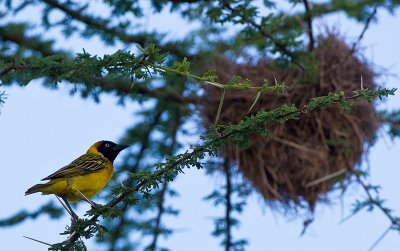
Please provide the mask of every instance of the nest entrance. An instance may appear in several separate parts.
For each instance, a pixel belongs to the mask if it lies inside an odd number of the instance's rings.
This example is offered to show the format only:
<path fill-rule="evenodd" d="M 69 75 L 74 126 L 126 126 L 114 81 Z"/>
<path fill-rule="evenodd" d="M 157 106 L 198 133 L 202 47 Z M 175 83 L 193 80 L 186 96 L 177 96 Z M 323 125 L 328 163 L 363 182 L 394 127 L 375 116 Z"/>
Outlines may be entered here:
<path fill-rule="evenodd" d="M 233 146 L 226 146 L 221 156 L 237 162 L 242 173 L 262 195 L 268 203 L 280 202 L 285 207 L 294 208 L 307 202 L 309 208 L 312 212 L 317 201 L 327 201 L 327 193 L 335 189 L 339 183 L 343 188 L 349 184 L 349 177 L 345 175 L 339 175 L 349 169 L 355 169 L 368 145 L 372 144 L 375 133 L 379 126 L 379 120 L 374 105 L 366 102 L 359 101 L 353 104 L 351 111 L 347 113 L 335 106 L 320 110 L 313 111 L 302 116 L 300 120 L 293 120 L 281 125 L 274 125 L 271 129 L 273 136 L 267 139 L 260 135 L 253 135 L 250 141 L 250 147 L 241 151 Z M 213 68 L 216 68 L 219 81 L 223 83 L 228 81 L 235 75 L 250 79 L 255 83 L 262 83 L 265 78 L 272 84 L 276 79 L 279 83 L 284 82 L 288 87 L 287 93 L 279 95 L 271 93 L 262 94 L 253 111 L 274 109 L 284 103 L 295 104 L 299 107 L 305 104 L 312 98 L 334 92 L 344 91 L 345 95 L 352 95 L 354 90 L 359 89 L 362 75 L 364 88 L 375 89 L 374 74 L 367 64 L 355 57 L 351 50 L 344 42 L 333 35 L 329 35 L 324 38 L 320 38 L 315 52 L 317 63 L 317 78 L 313 83 L 302 81 L 299 73 L 285 69 L 277 69 L 271 60 L 262 60 L 255 64 L 239 64 L 222 57 L 215 60 Z M 254 92 L 244 90 L 238 91 L 234 90 L 226 92 L 219 122 L 220 124 L 237 123 L 245 116 L 255 96 Z M 214 121 L 221 93 L 219 89 L 210 87 L 205 89 L 206 97 L 200 107 L 205 127 L 209 127 Z"/>

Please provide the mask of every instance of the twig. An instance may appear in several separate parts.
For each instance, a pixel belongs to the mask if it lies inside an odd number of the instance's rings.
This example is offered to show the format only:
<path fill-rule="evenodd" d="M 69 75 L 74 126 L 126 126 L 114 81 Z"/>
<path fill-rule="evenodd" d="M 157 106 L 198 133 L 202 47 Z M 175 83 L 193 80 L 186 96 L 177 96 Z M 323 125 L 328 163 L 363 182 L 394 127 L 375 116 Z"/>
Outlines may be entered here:
<path fill-rule="evenodd" d="M 251 85 L 252 86 L 244 85 L 232 85 L 215 82 L 204 80 L 204 78 L 199 76 L 197 76 L 188 72 L 183 72 L 173 68 L 167 67 L 160 65 L 153 64 L 149 64 L 149 66 L 153 67 L 155 69 L 160 70 L 166 73 L 169 72 L 193 79 L 199 83 L 203 84 L 203 83 L 211 85 L 224 90 L 248 90 L 253 91 L 258 93 L 266 91 L 274 91 L 274 89 L 278 84 L 275 78 L 275 86 L 259 85 L 261 86 Z M 283 83 L 282 86 L 284 86 Z"/>
<path fill-rule="evenodd" d="M 383 239 L 390 231 L 391 230 L 391 226 L 385 230 L 381 235 L 372 245 L 368 250 L 368 251 L 372 251 Z"/>
<path fill-rule="evenodd" d="M 155 221 L 155 226 L 153 232 L 153 238 L 149 246 L 144 250 L 154 251 L 158 250 L 157 248 L 157 244 L 158 238 L 161 232 L 161 218 L 165 211 L 164 203 L 165 199 L 165 195 L 168 188 L 168 180 L 163 182 L 161 191 L 160 191 L 158 200 L 156 204 L 158 212 Z"/>
<path fill-rule="evenodd" d="M 357 211 L 353 212 L 352 213 L 341 220 L 340 220 L 338 224 L 340 224 L 338 225 L 342 224 L 354 216 L 359 212 Z"/>
<path fill-rule="evenodd" d="M 356 41 L 353 43 L 352 47 L 351 52 L 350 54 L 354 53 L 355 50 L 358 45 L 364 36 L 366 32 L 369 27 L 370 23 L 373 19 L 377 12 L 377 10 L 378 6 L 376 5 L 371 13 L 368 17 L 365 24 L 363 29 Z"/>
<path fill-rule="evenodd" d="M 386 235 L 393 227 L 396 227 L 396 229 L 400 229 L 400 218 L 398 218 L 392 215 L 390 209 L 384 207 L 381 203 L 377 203 L 375 198 L 372 195 L 370 191 L 371 190 L 369 185 L 365 184 L 364 182 L 358 174 L 353 171 L 352 171 L 356 178 L 357 183 L 359 183 L 364 190 L 368 198 L 372 205 L 378 207 L 376 208 L 380 209 L 383 214 L 390 220 L 391 224 L 388 229 L 386 229 L 384 233 L 378 238 L 368 250 L 370 251 L 373 250 Z"/>
<path fill-rule="evenodd" d="M 389 210 L 378 203 L 374 203 L 374 205 L 380 209 L 386 217 L 390 220 L 391 224 L 391 226 L 396 226 L 400 227 L 400 223 L 399 219 L 390 214 L 390 210 Z M 359 175 L 355 174 L 356 180 L 362 187 L 364 190 L 367 196 L 370 201 L 376 201 L 376 200 L 372 195 L 368 186 L 362 180 Z"/>
<path fill-rule="evenodd" d="M 300 234 L 300 236 L 303 236 L 306 232 L 306 231 L 310 225 L 314 220 L 314 219 L 315 218 L 311 217 L 307 219 L 303 222 L 303 228 Z"/>
<path fill-rule="evenodd" d="M 226 223 L 225 230 L 226 237 L 225 244 L 225 251 L 230 251 L 232 247 L 232 236 L 231 232 L 232 228 L 232 218 L 231 220 L 232 203 L 231 199 L 232 187 L 231 172 L 228 158 L 226 157 L 225 157 L 223 165 L 225 173 L 226 179 L 226 188 L 225 201 L 226 205 L 225 212 L 225 225 Z"/>

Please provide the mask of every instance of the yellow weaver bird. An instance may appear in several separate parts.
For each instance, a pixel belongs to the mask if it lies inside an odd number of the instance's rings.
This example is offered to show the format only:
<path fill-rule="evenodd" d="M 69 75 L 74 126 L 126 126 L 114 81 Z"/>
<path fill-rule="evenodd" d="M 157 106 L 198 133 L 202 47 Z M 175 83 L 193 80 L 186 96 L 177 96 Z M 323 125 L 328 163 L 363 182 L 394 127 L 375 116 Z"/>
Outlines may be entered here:
<path fill-rule="evenodd" d="M 42 179 L 42 181 L 48 180 L 48 182 L 43 184 L 37 184 L 28 189 L 25 193 L 25 195 L 40 192 L 45 195 L 52 194 L 62 198 L 67 207 L 66 209 L 73 219 L 77 219 L 78 218 L 67 201 L 74 202 L 84 200 L 88 202 L 93 206 L 96 205 L 89 199 L 102 190 L 111 178 L 113 173 L 113 162 L 119 153 L 124 149 L 128 147 L 128 145 L 119 145 L 109 141 L 99 141 L 92 145 L 85 154 L 76 159 L 69 164 L 50 175 Z"/>

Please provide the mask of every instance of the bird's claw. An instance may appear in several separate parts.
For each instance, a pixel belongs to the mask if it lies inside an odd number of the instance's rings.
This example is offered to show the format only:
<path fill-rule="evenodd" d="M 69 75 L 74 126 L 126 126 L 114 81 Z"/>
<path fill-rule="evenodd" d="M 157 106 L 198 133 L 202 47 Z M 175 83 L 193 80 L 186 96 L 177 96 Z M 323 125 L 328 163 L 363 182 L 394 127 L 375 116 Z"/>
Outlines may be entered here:
<path fill-rule="evenodd" d="M 73 222 L 77 222 L 79 219 L 78 215 L 76 213 L 72 212 L 71 215 L 71 221 Z"/>

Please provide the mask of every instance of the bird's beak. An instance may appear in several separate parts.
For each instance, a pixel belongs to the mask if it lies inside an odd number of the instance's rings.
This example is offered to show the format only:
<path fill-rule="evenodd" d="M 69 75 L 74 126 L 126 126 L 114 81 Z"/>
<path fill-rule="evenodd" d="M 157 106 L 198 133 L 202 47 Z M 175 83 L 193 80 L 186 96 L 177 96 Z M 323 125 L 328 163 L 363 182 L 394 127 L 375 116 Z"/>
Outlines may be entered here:
<path fill-rule="evenodd" d="M 128 145 L 117 145 L 112 148 L 113 150 L 114 151 L 118 151 L 119 152 L 123 150 L 128 147 L 130 146 Z"/>

